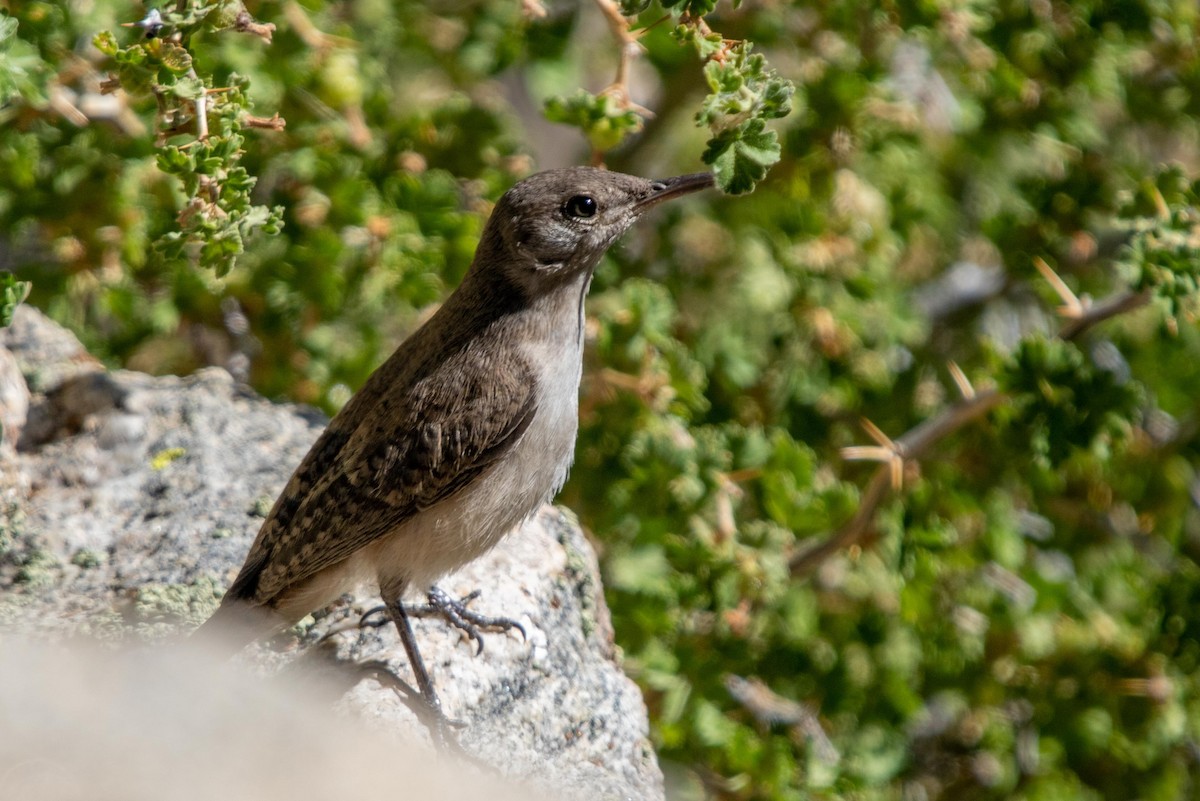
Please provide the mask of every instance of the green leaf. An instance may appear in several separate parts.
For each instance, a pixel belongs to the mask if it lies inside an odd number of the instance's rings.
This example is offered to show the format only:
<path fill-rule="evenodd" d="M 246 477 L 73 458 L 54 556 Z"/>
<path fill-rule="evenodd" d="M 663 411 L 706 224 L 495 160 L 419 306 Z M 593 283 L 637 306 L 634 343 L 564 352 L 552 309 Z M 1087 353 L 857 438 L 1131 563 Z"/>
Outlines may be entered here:
<path fill-rule="evenodd" d="M 180 45 L 169 41 L 156 39 L 146 45 L 149 52 L 153 55 L 170 71 L 177 74 L 186 73 L 192 66 L 192 58 L 188 50 Z"/>
<path fill-rule="evenodd" d="M 764 121 L 756 119 L 733 130 L 723 132 L 709 141 L 702 158 L 703 162 L 712 166 L 717 188 L 728 194 L 743 194 L 753 190 L 756 184 L 764 178 L 768 168 L 779 161 L 781 151 L 775 131 L 766 130 Z"/>
<path fill-rule="evenodd" d="M 1179 166 L 1172 165 L 1141 181 L 1118 222 L 1130 235 L 1121 260 L 1122 271 L 1136 292 L 1146 291 L 1163 300 L 1171 316 L 1193 316 L 1200 304 L 1196 297 L 1200 294 L 1200 182 L 1193 182 Z"/>
<path fill-rule="evenodd" d="M 195 168 L 193 157 L 186 151 L 174 146 L 166 146 L 159 151 L 156 158 L 158 168 L 163 172 L 169 174 L 180 174 L 192 172 Z"/>
<path fill-rule="evenodd" d="M 119 45 L 111 31 L 106 31 L 98 32 L 93 38 L 92 43 L 103 54 L 113 58 L 119 49 Z"/>
<path fill-rule="evenodd" d="M 0 15 L 0 106 L 15 98 L 21 98 L 31 105 L 41 106 L 45 104 L 47 97 L 46 83 L 52 73 L 41 57 L 36 47 L 17 36 L 18 23 L 16 18 Z"/>
<path fill-rule="evenodd" d="M 202 79 L 186 76 L 167 86 L 168 91 L 175 96 L 185 100 L 193 101 L 199 99 L 204 93 L 206 88 Z"/>
<path fill-rule="evenodd" d="M 672 32 L 673 37 L 682 44 L 690 44 L 695 48 L 701 59 L 708 59 L 723 48 L 725 43 L 723 37 L 720 33 L 711 31 L 702 35 L 695 25 L 678 25 Z"/>
<path fill-rule="evenodd" d="M 1096 447 L 1109 438 L 1125 436 L 1128 432 L 1128 421 L 1143 398 L 1138 384 L 1124 379 L 1118 372 L 1098 367 L 1074 342 L 1031 336 L 1021 342 L 1001 377 L 1001 383 L 1015 395 L 1012 407 L 1019 415 L 1016 422 L 1027 427 L 1024 436 L 1029 440 L 1031 453 L 1042 463 L 1052 466 L 1060 463 L 1076 450 Z"/>
<path fill-rule="evenodd" d="M 117 63 L 123 66 L 132 67 L 137 67 L 144 66 L 149 58 L 149 55 L 144 45 L 136 44 L 123 48 L 119 48 L 112 54 Z"/>
<path fill-rule="evenodd" d="M 17 280 L 11 272 L 0 272 L 0 327 L 5 327 L 11 324 L 16 308 L 28 295 L 31 288 L 31 282 Z"/>
<path fill-rule="evenodd" d="M 765 121 L 785 116 L 791 111 L 794 86 L 770 69 L 761 54 L 754 54 L 750 43 L 742 42 L 725 51 L 723 58 L 713 58 L 705 65 L 704 72 L 710 91 L 696 115 L 697 123 L 708 127 L 713 135 L 702 158 L 705 163 L 713 165 L 717 186 L 727 194 L 740 194 L 751 191 L 765 175 L 768 168 L 779 160 L 781 151 L 776 134 L 765 129 Z M 718 44 L 692 35 L 692 39 L 702 51 Z"/>

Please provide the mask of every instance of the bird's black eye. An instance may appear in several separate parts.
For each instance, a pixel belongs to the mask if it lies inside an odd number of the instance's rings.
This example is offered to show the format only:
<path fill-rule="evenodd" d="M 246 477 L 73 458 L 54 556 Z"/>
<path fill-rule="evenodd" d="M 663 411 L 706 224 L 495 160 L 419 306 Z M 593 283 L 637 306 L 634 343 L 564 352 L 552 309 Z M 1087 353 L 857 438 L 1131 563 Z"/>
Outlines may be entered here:
<path fill-rule="evenodd" d="M 596 202 L 592 197 L 584 195 L 578 195 L 570 198 L 563 207 L 563 211 L 567 216 L 575 218 L 589 218 L 595 215 L 598 207 Z"/>

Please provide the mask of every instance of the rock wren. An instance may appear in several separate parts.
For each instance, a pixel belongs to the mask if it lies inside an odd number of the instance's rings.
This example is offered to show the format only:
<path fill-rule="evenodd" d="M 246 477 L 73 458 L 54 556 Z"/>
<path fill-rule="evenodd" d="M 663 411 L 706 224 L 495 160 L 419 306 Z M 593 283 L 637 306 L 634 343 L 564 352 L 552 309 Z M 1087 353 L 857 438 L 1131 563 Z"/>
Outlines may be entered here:
<path fill-rule="evenodd" d="M 583 303 L 596 265 L 608 247 L 648 209 L 662 201 L 712 186 L 709 173 L 655 181 L 592 168 L 569 168 L 539 173 L 516 184 L 496 204 L 464 280 L 433 316 L 397 349 L 338 413 L 298 467 L 263 524 L 241 570 L 205 628 L 235 628 L 244 642 L 290 625 L 363 581 L 375 581 L 398 629 L 423 696 L 435 711 L 440 707 L 422 664 L 402 601 L 406 591 L 430 588 L 437 579 L 483 554 L 560 490 L 574 458 L 584 333 Z M 461 621 L 465 610 L 434 590 L 429 600 Z M 487 624 L 504 622 L 466 616 L 467 620 Z"/>

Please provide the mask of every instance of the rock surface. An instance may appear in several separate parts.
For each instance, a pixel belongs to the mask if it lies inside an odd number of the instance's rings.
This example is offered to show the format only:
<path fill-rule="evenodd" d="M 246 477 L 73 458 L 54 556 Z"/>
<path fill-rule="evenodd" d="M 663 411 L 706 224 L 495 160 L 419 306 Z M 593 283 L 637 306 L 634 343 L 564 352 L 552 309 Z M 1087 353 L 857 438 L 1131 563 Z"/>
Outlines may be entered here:
<path fill-rule="evenodd" d="M 214 367 L 184 378 L 104 371 L 72 336 L 29 307 L 21 307 L 12 326 L 0 334 L 0 427 L 0 642 L 20 633 L 43 640 L 85 635 L 102 640 L 137 644 L 189 629 L 207 616 L 238 568 L 271 502 L 325 423 L 314 411 L 266 402 Z M 440 583 L 452 595 L 482 590 L 472 608 L 517 619 L 528 634 L 486 634 L 483 655 L 441 620 L 415 620 L 418 642 L 448 714 L 466 723 L 458 738 L 465 749 L 505 775 L 536 781 L 561 799 L 662 799 L 662 779 L 648 740 L 646 712 L 640 695 L 615 662 L 612 634 L 593 553 L 575 522 L 564 512 L 548 507 L 486 557 Z M 375 726 L 404 733 L 418 749 L 428 736 L 391 685 L 361 673 L 355 665 L 381 659 L 399 678 L 412 683 L 407 663 L 393 627 L 358 628 L 357 619 L 378 601 L 367 592 L 343 600 L 305 630 L 249 649 L 242 658 L 262 673 L 278 673 L 315 660 L 333 666 L 348 687 L 339 704 Z M 27 397 L 12 385 L 14 363 L 31 391 Z"/>

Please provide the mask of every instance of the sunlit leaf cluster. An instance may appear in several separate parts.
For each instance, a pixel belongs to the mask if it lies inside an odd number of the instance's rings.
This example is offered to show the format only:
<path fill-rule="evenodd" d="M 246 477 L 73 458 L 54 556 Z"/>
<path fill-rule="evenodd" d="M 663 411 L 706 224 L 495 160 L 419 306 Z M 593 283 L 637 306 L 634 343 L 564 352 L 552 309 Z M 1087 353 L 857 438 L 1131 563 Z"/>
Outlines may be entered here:
<path fill-rule="evenodd" d="M 226 87 L 213 87 L 197 74 L 187 45 L 199 30 L 219 31 L 233 25 L 234 4 L 221 0 L 210 3 L 194 1 L 162 13 L 155 9 L 132 27 L 143 31 L 143 40 L 122 46 L 111 31 L 96 33 L 92 44 L 117 67 L 110 80 L 128 93 L 153 96 L 158 107 L 154 122 L 160 147 L 156 162 L 162 173 L 180 179 L 185 199 L 176 219 L 177 229 L 164 233 L 154 246 L 169 261 L 190 261 L 223 277 L 232 269 L 245 249 L 246 239 L 255 232 L 277 233 L 282 223 L 282 209 L 253 204 L 250 195 L 257 180 L 241 165 L 243 116 L 249 110 L 245 79 L 230 72 Z M 115 91 L 115 86 L 105 86 L 105 91 Z"/>
<path fill-rule="evenodd" d="M 1127 228 L 1130 239 L 1126 261 L 1133 288 L 1139 291 L 1149 291 L 1165 302 L 1172 318 L 1182 317 L 1186 323 L 1195 321 L 1200 311 L 1196 303 L 1200 288 L 1200 184 L 1188 178 L 1181 167 L 1173 166 L 1142 182 L 1132 193 L 1132 197 L 1120 220 Z"/>
<path fill-rule="evenodd" d="M 545 107 L 546 118 L 550 121 L 574 126 L 582 130 L 594 152 L 601 154 L 619 145 L 627 135 L 638 132 L 643 126 L 643 120 L 634 110 L 622 107 L 616 97 L 611 94 L 594 95 L 583 89 L 568 97 L 553 97 L 548 100 Z"/>

